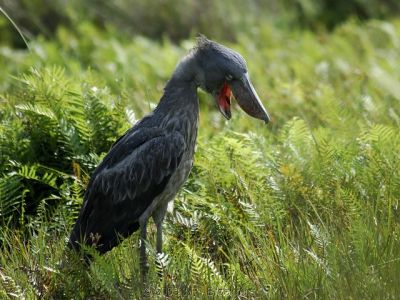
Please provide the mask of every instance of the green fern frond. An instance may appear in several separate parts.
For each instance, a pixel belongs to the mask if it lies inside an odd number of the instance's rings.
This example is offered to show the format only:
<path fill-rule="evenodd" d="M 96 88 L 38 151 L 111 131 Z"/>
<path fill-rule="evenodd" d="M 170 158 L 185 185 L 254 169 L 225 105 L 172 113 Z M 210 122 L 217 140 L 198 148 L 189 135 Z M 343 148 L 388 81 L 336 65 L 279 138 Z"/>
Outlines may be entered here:
<path fill-rule="evenodd" d="M 23 187 L 21 183 L 21 178 L 13 173 L 9 175 L 4 175 L 0 180 L 0 217 L 3 224 L 6 224 L 8 220 L 15 212 L 19 210 L 21 206 Z"/>
<path fill-rule="evenodd" d="M 15 107 L 17 110 L 27 113 L 25 112 L 33 113 L 40 116 L 43 116 L 55 121 L 56 117 L 52 110 L 44 105 L 43 104 L 39 104 L 23 103 L 25 104 L 20 104 Z"/>
<path fill-rule="evenodd" d="M 38 181 L 51 187 L 56 188 L 57 188 L 57 186 L 56 182 L 58 178 L 59 174 L 56 174 L 49 171 L 43 173 L 43 174 L 39 175 L 38 172 L 40 168 L 40 165 L 34 164 L 36 165 L 22 165 L 16 174 L 22 178 L 27 179 Z"/>
<path fill-rule="evenodd" d="M 24 293 L 21 287 L 17 284 L 13 278 L 4 274 L 0 268 L 0 280 L 2 288 L 0 292 L 2 296 L 5 299 L 24 299 Z"/>
<path fill-rule="evenodd" d="M 290 157 L 293 162 L 302 166 L 309 156 L 313 154 L 316 148 L 310 128 L 304 120 L 297 118 L 293 118 L 284 125 L 280 131 L 279 140 L 282 144 L 286 157 Z"/>
<path fill-rule="evenodd" d="M 88 126 L 89 122 L 85 113 L 86 105 L 83 100 L 81 95 L 74 92 L 68 91 L 64 98 L 64 105 L 66 109 L 66 113 L 64 115 L 75 130 L 81 144 L 88 143 L 91 137 L 91 133 Z"/>
<path fill-rule="evenodd" d="M 327 233 L 323 231 L 320 227 L 315 224 L 313 224 L 308 220 L 307 219 L 307 223 L 310 229 L 311 234 L 314 240 L 317 245 L 318 249 L 324 254 L 326 253 L 326 249 L 330 243 L 329 240 Z"/>
<path fill-rule="evenodd" d="M 359 138 L 359 141 L 363 143 L 368 144 L 382 143 L 384 144 L 392 141 L 397 138 L 396 132 L 392 127 L 380 124 L 376 124 L 378 125 L 374 125 L 370 128 L 364 129 Z"/>
<path fill-rule="evenodd" d="M 155 257 L 155 262 L 157 274 L 162 277 L 165 275 L 167 269 L 171 262 L 171 259 L 169 255 L 165 253 L 157 253 Z"/>
<path fill-rule="evenodd" d="M 187 244 L 183 244 L 186 251 L 190 258 L 191 264 L 190 269 L 191 275 L 193 282 L 205 281 L 206 282 L 212 282 L 216 290 L 213 292 L 217 292 L 221 295 L 225 296 L 225 297 L 229 296 L 229 290 L 225 281 L 220 274 L 216 268 L 213 261 L 210 259 L 208 259 L 198 256 L 194 250 L 190 248 Z"/>

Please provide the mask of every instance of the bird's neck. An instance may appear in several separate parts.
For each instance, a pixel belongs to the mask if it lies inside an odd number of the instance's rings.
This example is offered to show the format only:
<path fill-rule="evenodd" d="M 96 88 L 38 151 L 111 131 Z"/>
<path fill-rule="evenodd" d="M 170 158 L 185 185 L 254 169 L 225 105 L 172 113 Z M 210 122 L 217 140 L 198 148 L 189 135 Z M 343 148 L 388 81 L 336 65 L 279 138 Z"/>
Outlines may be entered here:
<path fill-rule="evenodd" d="M 189 81 L 180 81 L 172 78 L 167 84 L 164 89 L 164 93 L 155 111 L 159 111 L 164 112 L 170 114 L 180 114 L 187 111 L 193 111 L 194 113 L 198 113 L 198 105 L 197 86 L 193 82 Z"/>
<path fill-rule="evenodd" d="M 157 121 L 159 126 L 168 130 L 172 130 L 181 132 L 190 146 L 190 150 L 194 151 L 195 142 L 197 135 L 197 131 L 199 112 L 199 106 L 197 92 L 197 87 L 195 75 L 196 71 L 196 60 L 194 56 L 190 54 L 178 64 L 178 65 L 170 80 L 168 82 L 164 90 L 164 94 L 154 112 L 154 116 Z"/>
<path fill-rule="evenodd" d="M 198 57 L 197 51 L 192 51 L 187 55 L 178 63 L 172 76 L 171 81 L 184 82 L 191 82 L 198 86 L 200 81 L 202 80 L 202 70 L 199 65 L 197 55 Z"/>
<path fill-rule="evenodd" d="M 193 145 L 193 151 L 194 149 L 194 145 L 197 135 L 197 128 L 199 112 L 199 106 L 197 94 L 197 87 L 193 82 L 183 81 L 178 81 L 175 79 L 171 79 L 165 88 L 164 93 L 158 105 L 154 111 L 154 116 L 158 123 L 157 125 L 170 131 L 179 131 L 185 138 L 189 145 Z"/>
<path fill-rule="evenodd" d="M 193 118 L 192 114 L 196 116 L 196 121 L 198 114 L 198 102 L 197 91 L 198 83 L 197 74 L 199 74 L 196 56 L 196 52 L 191 52 L 180 61 L 175 70 L 171 78 L 166 85 L 164 89 L 164 93 L 156 110 L 169 115 L 182 115 L 182 118 L 189 117 Z"/>

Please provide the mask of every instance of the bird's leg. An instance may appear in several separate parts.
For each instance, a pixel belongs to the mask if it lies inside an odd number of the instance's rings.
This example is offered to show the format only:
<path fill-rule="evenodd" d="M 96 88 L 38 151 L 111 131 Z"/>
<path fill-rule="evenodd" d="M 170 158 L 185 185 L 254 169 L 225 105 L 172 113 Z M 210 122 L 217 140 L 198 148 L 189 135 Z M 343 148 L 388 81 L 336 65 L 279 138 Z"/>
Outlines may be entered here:
<path fill-rule="evenodd" d="M 158 222 L 156 226 L 157 226 L 157 234 L 156 249 L 157 253 L 162 253 L 162 222 Z"/>
<path fill-rule="evenodd" d="M 162 259 L 163 258 L 159 255 L 162 253 L 162 229 L 163 215 L 162 217 L 155 220 L 157 232 L 156 237 L 156 245 L 157 257 L 156 262 L 158 265 L 158 272 L 157 272 L 159 277 L 162 278 L 163 276 L 164 271 L 164 267 L 161 261 Z"/>
<path fill-rule="evenodd" d="M 162 252 L 162 221 L 156 223 L 157 228 L 156 247 L 157 255 L 161 254 Z M 164 276 L 164 267 L 162 263 L 160 262 L 158 273 L 159 278 L 162 280 Z M 167 283 L 168 282 L 164 281 L 164 295 L 167 296 L 168 296 L 169 292 L 168 293 Z M 162 260 L 162 257 L 158 257 L 158 259 Z"/>
<path fill-rule="evenodd" d="M 148 268 L 146 251 L 147 231 L 146 229 L 147 225 L 147 220 L 141 224 L 140 229 L 140 261 L 142 280 L 144 281 L 147 275 Z"/>

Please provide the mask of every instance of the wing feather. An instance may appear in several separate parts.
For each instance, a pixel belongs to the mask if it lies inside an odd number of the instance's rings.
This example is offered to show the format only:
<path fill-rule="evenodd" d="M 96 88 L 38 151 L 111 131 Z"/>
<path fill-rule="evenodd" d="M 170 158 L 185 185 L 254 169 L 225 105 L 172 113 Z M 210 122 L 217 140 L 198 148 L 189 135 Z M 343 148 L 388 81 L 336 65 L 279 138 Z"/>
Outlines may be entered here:
<path fill-rule="evenodd" d="M 91 178 L 85 195 L 84 204 L 70 237 L 69 244 L 72 248 L 79 249 L 79 243 L 94 244 L 100 252 L 106 252 L 118 244 L 118 236 L 126 237 L 139 227 L 138 220 L 141 215 L 157 196 L 163 191 L 169 180 L 178 167 L 185 149 L 185 142 L 183 136 L 177 132 L 168 133 L 158 128 L 142 128 L 135 131 L 128 132 L 116 142 L 101 164 L 95 170 Z M 93 240 L 93 236 L 98 237 Z"/>

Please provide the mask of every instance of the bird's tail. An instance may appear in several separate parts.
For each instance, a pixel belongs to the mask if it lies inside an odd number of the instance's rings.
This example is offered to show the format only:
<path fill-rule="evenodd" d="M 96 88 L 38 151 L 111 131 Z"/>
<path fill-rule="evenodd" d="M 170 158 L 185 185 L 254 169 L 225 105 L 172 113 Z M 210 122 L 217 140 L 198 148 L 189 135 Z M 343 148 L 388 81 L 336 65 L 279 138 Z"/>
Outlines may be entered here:
<path fill-rule="evenodd" d="M 93 255 L 92 255 L 87 251 L 83 245 L 85 245 L 85 240 L 82 236 L 81 234 L 77 234 L 77 231 L 75 227 L 72 231 L 67 244 L 67 250 L 69 253 L 69 255 L 74 255 L 78 254 L 80 256 L 81 260 L 83 260 L 86 265 L 90 265 L 93 259 Z"/>

